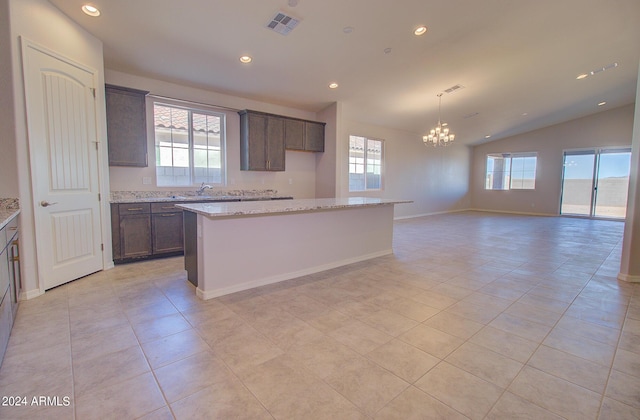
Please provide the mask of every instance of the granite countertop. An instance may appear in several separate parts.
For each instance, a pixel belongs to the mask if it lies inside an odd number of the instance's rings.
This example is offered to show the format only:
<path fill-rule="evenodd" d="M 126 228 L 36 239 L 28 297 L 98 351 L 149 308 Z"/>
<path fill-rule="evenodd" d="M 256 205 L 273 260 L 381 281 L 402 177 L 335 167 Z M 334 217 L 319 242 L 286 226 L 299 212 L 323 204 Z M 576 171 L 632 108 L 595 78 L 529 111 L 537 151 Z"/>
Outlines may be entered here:
<path fill-rule="evenodd" d="M 389 205 L 413 202 L 409 200 L 401 200 L 359 197 L 350 197 L 348 198 L 299 199 L 279 201 L 239 202 L 217 203 L 208 203 L 178 204 L 177 207 L 210 217 L 222 217 L 279 213 L 298 212 L 304 212 L 359 207 L 367 207 L 383 205 Z"/>
<path fill-rule="evenodd" d="M 203 195 L 198 195 L 192 191 L 115 191 L 111 193 L 110 203 L 136 203 L 159 202 L 178 202 L 201 201 L 249 201 L 272 200 L 292 199 L 293 197 L 285 195 L 280 195 L 274 190 L 239 190 L 211 193 L 207 190 Z"/>
<path fill-rule="evenodd" d="M 19 203 L 18 199 L 10 198 L 0 198 L 0 229 L 4 228 L 10 221 L 18 215 L 20 211 L 19 207 Z"/>

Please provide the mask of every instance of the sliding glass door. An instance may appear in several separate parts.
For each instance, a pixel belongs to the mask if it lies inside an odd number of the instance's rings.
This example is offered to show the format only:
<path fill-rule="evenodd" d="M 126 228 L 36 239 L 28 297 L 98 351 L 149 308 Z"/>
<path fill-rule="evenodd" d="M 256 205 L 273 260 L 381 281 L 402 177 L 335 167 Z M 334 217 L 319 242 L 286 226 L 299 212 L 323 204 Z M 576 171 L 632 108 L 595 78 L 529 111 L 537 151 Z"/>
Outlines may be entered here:
<path fill-rule="evenodd" d="M 598 149 L 578 151 L 568 151 L 564 153 L 564 163 L 561 208 L 561 214 L 592 217 L 613 218 L 623 219 L 626 215 L 626 211 L 630 166 L 631 149 L 627 148 L 619 149 Z"/>

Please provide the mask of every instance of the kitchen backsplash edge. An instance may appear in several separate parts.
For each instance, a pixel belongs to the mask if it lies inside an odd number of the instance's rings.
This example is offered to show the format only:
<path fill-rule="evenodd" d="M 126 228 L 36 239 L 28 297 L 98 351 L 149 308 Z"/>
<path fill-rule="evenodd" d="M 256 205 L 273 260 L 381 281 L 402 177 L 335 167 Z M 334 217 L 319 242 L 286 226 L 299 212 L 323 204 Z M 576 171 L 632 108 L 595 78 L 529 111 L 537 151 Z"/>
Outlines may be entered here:
<path fill-rule="evenodd" d="M 127 200 L 152 199 L 154 198 L 163 199 L 174 197 L 194 197 L 199 196 L 193 191 L 112 191 L 110 195 L 110 202 L 117 202 Z M 254 197 L 258 198 L 277 197 L 277 190 L 271 189 L 266 189 L 262 190 L 235 190 L 217 191 L 205 190 L 202 196 L 203 198 L 216 197 Z"/>

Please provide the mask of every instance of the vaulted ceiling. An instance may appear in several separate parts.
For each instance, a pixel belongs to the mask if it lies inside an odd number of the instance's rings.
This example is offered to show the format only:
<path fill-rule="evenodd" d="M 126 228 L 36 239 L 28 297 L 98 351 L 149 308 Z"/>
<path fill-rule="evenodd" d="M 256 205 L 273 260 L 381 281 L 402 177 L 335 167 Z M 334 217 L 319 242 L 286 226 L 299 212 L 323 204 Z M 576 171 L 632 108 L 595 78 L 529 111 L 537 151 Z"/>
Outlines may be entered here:
<path fill-rule="evenodd" d="M 415 133 L 417 140 L 438 122 L 438 94 L 457 84 L 463 87 L 442 97 L 442 120 L 448 122 L 461 144 L 476 144 L 494 140 L 635 102 L 640 49 L 640 1 L 636 0 L 275 0 L 91 0 L 101 11 L 100 17 L 89 17 L 81 12 L 82 0 L 49 0 L 53 4 L 104 43 L 105 68 L 317 112 L 333 102 L 341 101 L 346 118 Z M 283 12 L 300 20 L 296 28 L 284 36 L 265 27 L 277 12 Z M 412 31 L 421 24 L 428 27 L 426 34 L 417 37 Z M 242 65 L 239 56 L 251 55 L 253 62 Z M 336 90 L 327 88 L 332 81 L 340 84 Z M 575 78 L 584 72 L 590 75 L 580 80 Z"/>

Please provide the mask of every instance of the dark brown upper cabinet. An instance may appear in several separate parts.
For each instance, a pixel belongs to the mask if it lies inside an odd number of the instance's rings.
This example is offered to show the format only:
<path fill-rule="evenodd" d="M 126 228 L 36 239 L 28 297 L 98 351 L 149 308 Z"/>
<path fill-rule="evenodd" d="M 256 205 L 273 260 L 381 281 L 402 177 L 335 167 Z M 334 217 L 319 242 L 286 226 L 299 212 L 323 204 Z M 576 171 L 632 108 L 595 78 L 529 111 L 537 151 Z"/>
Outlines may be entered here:
<path fill-rule="evenodd" d="M 146 113 L 145 99 L 149 92 L 111 85 L 105 85 L 108 147 L 109 166 L 125 166 L 148 167 L 147 142 Z"/>
<path fill-rule="evenodd" d="M 325 123 L 285 118 L 285 147 L 289 150 L 295 150 L 315 152 L 324 152 L 324 131 Z"/>
<path fill-rule="evenodd" d="M 285 171 L 285 166 L 284 121 L 284 119 L 278 116 L 250 111 L 240 111 L 241 170 L 266 171 Z"/>
<path fill-rule="evenodd" d="M 240 117 L 241 159 L 241 170 L 268 171 L 285 171 L 285 149 L 315 152 L 324 152 L 324 135 L 325 123 L 298 119 L 248 110 L 239 111 Z"/>

